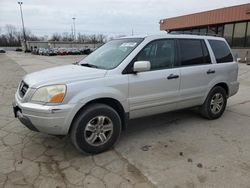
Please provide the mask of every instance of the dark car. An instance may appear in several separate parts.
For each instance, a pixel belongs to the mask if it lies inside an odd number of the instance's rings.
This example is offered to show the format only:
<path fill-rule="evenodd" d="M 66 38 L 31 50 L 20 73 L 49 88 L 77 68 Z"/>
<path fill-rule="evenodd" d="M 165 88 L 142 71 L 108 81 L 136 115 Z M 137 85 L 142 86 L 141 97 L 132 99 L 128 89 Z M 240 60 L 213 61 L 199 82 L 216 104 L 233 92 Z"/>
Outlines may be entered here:
<path fill-rule="evenodd" d="M 66 51 L 68 51 L 68 55 L 80 55 L 81 53 L 79 52 L 81 51 L 76 48 L 70 48 Z"/>
<path fill-rule="evenodd" d="M 1 48 L 0 51 L 0 53 L 6 53 L 6 51 L 5 50 Z"/>
<path fill-rule="evenodd" d="M 80 51 L 80 53 L 86 55 L 88 55 L 93 51 L 89 48 L 81 48 Z"/>
<path fill-rule="evenodd" d="M 27 53 L 31 53 L 31 50 L 28 49 L 23 52 Z"/>
<path fill-rule="evenodd" d="M 20 48 L 16 48 L 16 50 L 14 51 L 20 52 L 24 51 Z"/>

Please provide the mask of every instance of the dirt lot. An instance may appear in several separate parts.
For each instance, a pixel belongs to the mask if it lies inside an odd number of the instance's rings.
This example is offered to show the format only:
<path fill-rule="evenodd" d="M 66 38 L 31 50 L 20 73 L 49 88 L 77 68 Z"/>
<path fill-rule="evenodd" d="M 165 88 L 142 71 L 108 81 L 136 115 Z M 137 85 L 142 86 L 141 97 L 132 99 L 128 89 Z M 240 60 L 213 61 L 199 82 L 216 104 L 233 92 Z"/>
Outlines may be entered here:
<path fill-rule="evenodd" d="M 24 74 L 46 68 L 75 62 L 80 60 L 83 56 L 64 56 L 48 57 L 12 52 L 5 54 L 0 54 L 0 173 L 0 187 L 131 187 L 149 187 L 190 188 L 194 187 L 235 188 L 250 188 L 250 182 L 250 66 L 240 64 L 239 76 L 240 90 L 237 95 L 229 99 L 227 109 L 223 117 L 214 121 L 209 121 L 201 118 L 195 110 L 186 110 L 149 117 L 131 121 L 127 131 L 123 133 L 119 143 L 110 151 L 95 156 L 79 154 L 74 148 L 67 137 L 62 139 L 38 133 L 32 132 L 23 126 L 12 115 L 11 103 L 18 83 Z"/>

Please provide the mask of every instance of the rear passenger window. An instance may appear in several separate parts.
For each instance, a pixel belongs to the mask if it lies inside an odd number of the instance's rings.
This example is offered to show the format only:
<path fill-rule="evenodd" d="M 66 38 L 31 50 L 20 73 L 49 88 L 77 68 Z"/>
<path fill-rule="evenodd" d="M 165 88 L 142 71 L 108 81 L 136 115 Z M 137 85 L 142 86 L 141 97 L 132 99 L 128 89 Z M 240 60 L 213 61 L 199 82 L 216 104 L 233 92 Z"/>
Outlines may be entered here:
<path fill-rule="evenodd" d="M 233 61 L 233 57 L 227 45 L 224 41 L 216 40 L 209 40 L 209 43 L 212 49 L 216 59 L 217 63 L 222 63 L 231 62 Z"/>
<path fill-rule="evenodd" d="M 211 63 L 210 57 L 207 49 L 205 44 L 203 40 L 193 39 L 179 39 L 179 50 L 180 56 L 181 66 L 186 66 L 195 65 L 206 64 Z"/>

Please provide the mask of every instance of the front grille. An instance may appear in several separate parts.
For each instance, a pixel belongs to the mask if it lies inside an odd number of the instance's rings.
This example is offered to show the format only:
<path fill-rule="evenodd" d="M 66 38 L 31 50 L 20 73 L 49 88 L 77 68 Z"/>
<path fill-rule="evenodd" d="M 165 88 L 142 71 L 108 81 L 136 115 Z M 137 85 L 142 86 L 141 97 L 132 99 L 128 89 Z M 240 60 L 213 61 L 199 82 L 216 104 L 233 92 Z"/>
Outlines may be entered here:
<path fill-rule="evenodd" d="M 24 97 L 24 96 L 26 93 L 29 87 L 26 83 L 22 81 L 19 88 L 19 94 L 21 98 Z"/>

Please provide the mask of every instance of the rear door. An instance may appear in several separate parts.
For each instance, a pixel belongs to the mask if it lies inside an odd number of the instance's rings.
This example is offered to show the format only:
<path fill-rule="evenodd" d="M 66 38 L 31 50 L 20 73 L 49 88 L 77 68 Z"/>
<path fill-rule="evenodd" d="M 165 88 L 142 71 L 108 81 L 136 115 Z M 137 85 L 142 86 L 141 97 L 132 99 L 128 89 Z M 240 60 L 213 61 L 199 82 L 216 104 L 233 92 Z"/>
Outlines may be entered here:
<path fill-rule="evenodd" d="M 178 68 L 175 67 L 176 57 L 176 49 L 175 40 L 171 39 L 160 39 L 162 40 L 157 40 L 150 43 L 139 53 L 133 62 L 138 61 L 150 61 L 151 65 L 151 70 L 146 72 L 142 72 L 135 74 L 129 74 L 129 94 L 130 116 L 132 118 L 155 114 L 177 109 L 177 103 L 179 99 L 180 73 Z"/>
<path fill-rule="evenodd" d="M 238 65 L 236 61 L 234 59 L 231 52 L 229 47 L 225 40 L 218 40 L 208 39 L 209 45 L 210 45 L 214 55 L 216 62 L 216 64 L 214 64 L 216 71 L 216 81 L 218 82 L 222 82 L 226 83 L 229 87 L 229 97 L 230 96 L 236 93 L 238 89 L 238 83 L 237 79 L 238 75 Z M 232 90 L 230 90 L 231 87 Z"/>
<path fill-rule="evenodd" d="M 180 96 L 181 100 L 177 108 L 184 108 L 198 105 L 202 104 L 210 82 L 213 78 L 215 73 L 214 66 L 211 62 L 211 60 L 205 41 L 200 39 L 178 39 L 179 57 L 180 61 L 179 62 L 181 79 L 180 84 Z"/>

